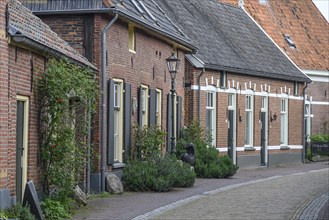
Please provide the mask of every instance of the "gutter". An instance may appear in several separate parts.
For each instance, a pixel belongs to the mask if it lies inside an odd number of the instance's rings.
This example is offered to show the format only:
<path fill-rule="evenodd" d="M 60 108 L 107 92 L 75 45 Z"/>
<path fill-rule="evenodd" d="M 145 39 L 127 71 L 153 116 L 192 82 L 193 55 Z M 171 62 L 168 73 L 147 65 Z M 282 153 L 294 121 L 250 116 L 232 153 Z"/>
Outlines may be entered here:
<path fill-rule="evenodd" d="M 101 192 L 105 192 L 105 165 L 106 143 L 106 123 L 105 125 L 106 117 L 106 95 L 105 97 L 106 89 L 106 78 L 107 80 L 106 73 L 106 46 L 107 48 L 106 39 L 106 34 L 110 28 L 118 18 L 118 14 L 115 10 L 114 12 L 115 16 L 106 26 L 102 31 L 101 36 L 102 41 L 101 44 L 101 52 L 102 57 L 101 64 L 102 62 L 101 75 L 101 86 L 102 84 L 101 91 L 102 98 L 101 109 L 101 165 L 100 163 L 101 169 Z"/>
<path fill-rule="evenodd" d="M 303 122 L 302 127 L 302 143 L 303 147 L 302 158 L 302 163 L 305 163 L 306 149 L 305 132 L 306 123 L 305 122 L 305 106 L 306 102 L 305 97 L 305 92 L 308 86 L 308 83 L 305 83 L 305 85 L 303 89 L 303 105 L 302 118 Z"/>
<path fill-rule="evenodd" d="M 50 54 L 59 59 L 63 58 L 63 56 L 67 57 L 75 64 L 79 66 L 84 68 L 87 66 L 91 68 L 95 71 L 99 71 L 98 70 L 95 66 L 91 65 L 88 65 L 70 57 L 63 53 L 53 49 L 47 46 L 30 39 L 30 38 L 27 37 L 20 34 L 16 34 L 12 36 L 12 38 L 16 43 L 24 45 L 28 47 L 30 47 L 34 48 L 38 51 L 45 54 Z"/>

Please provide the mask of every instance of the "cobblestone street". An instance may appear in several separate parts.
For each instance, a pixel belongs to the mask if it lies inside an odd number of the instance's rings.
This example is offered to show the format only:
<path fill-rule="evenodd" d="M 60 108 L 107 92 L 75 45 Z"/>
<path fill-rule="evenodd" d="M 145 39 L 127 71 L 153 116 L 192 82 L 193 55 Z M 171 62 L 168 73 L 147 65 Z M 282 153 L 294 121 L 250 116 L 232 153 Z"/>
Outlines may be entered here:
<path fill-rule="evenodd" d="M 327 199 L 327 194 L 322 193 L 328 192 L 328 169 L 323 169 L 319 171 L 311 171 L 304 173 L 298 173 L 285 176 L 277 176 L 259 181 L 256 181 L 236 188 L 224 190 L 215 190 L 195 201 L 168 211 L 159 216 L 155 216 L 154 219 L 294 219 L 317 219 L 317 213 Z M 294 216 L 296 210 L 306 202 L 320 193 L 324 194 L 320 199 L 314 201 L 315 204 L 311 204 L 309 208 L 299 216 Z M 318 206 L 318 210 L 313 208 Z"/>
<path fill-rule="evenodd" d="M 318 215 L 326 199 L 324 192 L 328 192 L 328 181 L 329 177 L 328 162 L 317 162 L 319 163 L 304 164 L 267 168 L 262 168 L 251 170 L 238 170 L 238 172 L 233 178 L 227 179 L 197 179 L 195 185 L 190 188 L 179 188 L 166 193 L 158 193 L 146 192 L 140 193 L 126 192 L 122 195 L 116 195 L 109 198 L 103 198 L 91 200 L 87 206 L 77 212 L 73 219 L 157 219 L 281 219 L 317 219 L 313 217 Z"/>

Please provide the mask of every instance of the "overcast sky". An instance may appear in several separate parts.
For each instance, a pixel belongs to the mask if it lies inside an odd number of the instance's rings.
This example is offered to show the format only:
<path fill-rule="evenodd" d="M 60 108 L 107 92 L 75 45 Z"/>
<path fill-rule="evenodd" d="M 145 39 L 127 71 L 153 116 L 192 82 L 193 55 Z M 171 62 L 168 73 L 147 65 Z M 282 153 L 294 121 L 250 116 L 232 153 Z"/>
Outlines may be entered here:
<path fill-rule="evenodd" d="M 315 4 L 319 9 L 329 23 L 329 0 L 313 0 L 313 1 Z"/>

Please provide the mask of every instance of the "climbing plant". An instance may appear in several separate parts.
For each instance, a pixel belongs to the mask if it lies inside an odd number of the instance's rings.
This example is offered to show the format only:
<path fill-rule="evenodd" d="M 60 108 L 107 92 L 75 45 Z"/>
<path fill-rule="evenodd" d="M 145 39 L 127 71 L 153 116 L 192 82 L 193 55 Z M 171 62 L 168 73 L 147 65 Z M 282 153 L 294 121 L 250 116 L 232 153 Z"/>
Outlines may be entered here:
<path fill-rule="evenodd" d="M 73 188 L 78 182 L 83 172 L 87 156 L 87 142 L 86 138 L 88 130 L 88 116 L 95 112 L 96 101 L 97 97 L 97 84 L 93 73 L 88 69 L 83 68 L 73 64 L 66 60 L 51 59 L 48 63 L 45 74 L 37 81 L 38 93 L 37 92 L 40 108 L 39 116 L 40 122 L 40 134 L 41 156 L 44 166 L 44 188 L 46 195 L 50 194 L 51 189 L 55 189 L 59 192 L 65 195 L 70 194 Z"/>

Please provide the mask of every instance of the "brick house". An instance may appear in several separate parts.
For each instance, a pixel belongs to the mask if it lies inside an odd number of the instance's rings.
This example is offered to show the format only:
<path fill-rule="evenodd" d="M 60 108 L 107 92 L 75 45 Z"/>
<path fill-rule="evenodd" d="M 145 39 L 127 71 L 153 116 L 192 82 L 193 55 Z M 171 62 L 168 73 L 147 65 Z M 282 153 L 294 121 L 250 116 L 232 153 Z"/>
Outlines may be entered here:
<path fill-rule="evenodd" d="M 306 90 L 305 117 L 305 135 L 307 138 L 310 134 L 329 133 L 329 97 L 328 93 L 329 83 L 329 52 L 328 48 L 329 42 L 329 25 L 327 21 L 311 0 L 297 1 L 299 0 L 287 1 L 253 0 L 245 0 L 241 2 L 246 10 L 276 43 L 302 71 L 312 79 L 312 83 L 308 85 Z M 219 1 L 237 5 L 239 0 L 219 0 Z"/>
<path fill-rule="evenodd" d="M 299 70 L 280 50 L 268 37 L 262 29 L 253 21 L 251 17 L 240 8 L 225 4 L 221 4 L 214 0 L 205 1 L 193 0 L 164 0 L 159 3 L 168 16 L 189 36 L 198 49 L 197 54 L 187 54 L 185 67 L 186 87 L 185 109 L 187 113 L 185 124 L 197 119 L 213 139 L 208 144 L 214 146 L 222 153 L 227 153 L 239 167 L 255 167 L 263 165 L 270 166 L 287 163 L 298 163 L 302 162 L 303 146 L 303 87 L 311 80 Z"/>
<path fill-rule="evenodd" d="M 17 202 L 21 202 L 25 187 L 25 183 L 29 180 L 33 180 L 37 190 L 41 192 L 41 180 L 40 176 L 42 173 L 40 161 L 38 141 L 38 105 L 36 100 L 34 83 L 37 78 L 44 74 L 48 58 L 53 57 L 66 57 L 73 62 L 84 67 L 89 67 L 97 71 L 96 67 L 63 40 L 38 18 L 35 16 L 17 0 L 0 1 L 0 49 L 1 53 L 0 72 L 1 85 L 0 86 L 0 179 L 0 208 L 6 208 Z"/>
<path fill-rule="evenodd" d="M 62 1 L 47 0 L 49 1 L 26 1 L 25 5 L 29 8 L 65 40 L 97 66 L 100 70 L 99 79 L 100 85 L 105 82 L 103 97 L 106 101 L 99 100 L 98 112 L 93 121 L 93 144 L 95 152 L 100 155 L 100 159 L 94 161 L 94 167 L 91 176 L 91 189 L 96 192 L 103 191 L 105 187 L 105 177 L 109 172 L 113 172 L 121 176 L 124 163 L 129 157 L 130 149 L 133 144 L 132 135 L 134 125 L 144 126 L 157 125 L 171 135 L 171 115 L 167 109 L 171 107 L 170 91 L 171 79 L 167 68 L 165 59 L 169 57 L 173 51 L 181 61 L 180 67 L 176 79 L 176 127 L 174 132 L 176 136 L 182 124 L 182 119 L 185 118 L 184 99 L 185 95 L 184 82 L 185 53 L 193 52 L 195 48 L 188 39 L 165 14 L 154 1 L 116 0 L 109 1 L 95 0 L 71 1 L 69 5 Z M 107 25 L 108 29 L 105 33 L 106 39 L 102 44 L 102 32 Z M 170 151 L 169 140 L 168 145 L 163 151 Z M 104 45 L 105 50 L 101 52 Z M 101 79 L 104 72 L 105 77 Z"/>

